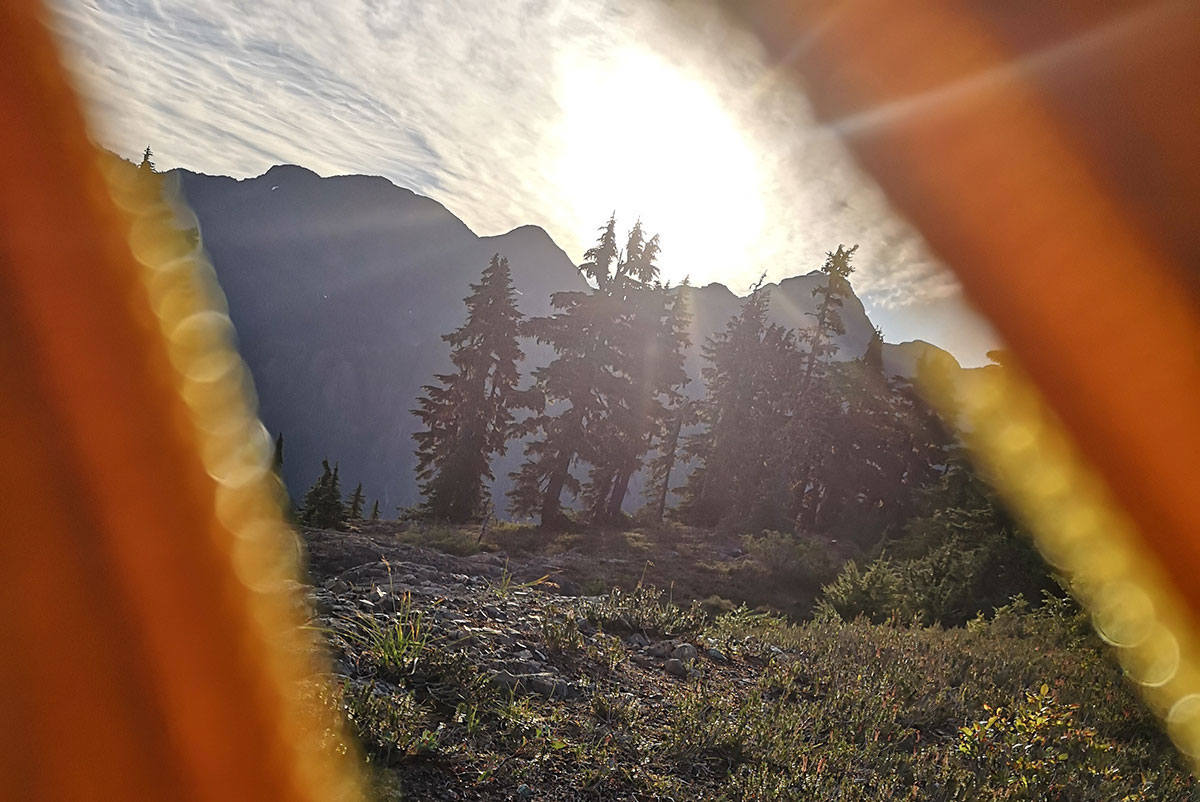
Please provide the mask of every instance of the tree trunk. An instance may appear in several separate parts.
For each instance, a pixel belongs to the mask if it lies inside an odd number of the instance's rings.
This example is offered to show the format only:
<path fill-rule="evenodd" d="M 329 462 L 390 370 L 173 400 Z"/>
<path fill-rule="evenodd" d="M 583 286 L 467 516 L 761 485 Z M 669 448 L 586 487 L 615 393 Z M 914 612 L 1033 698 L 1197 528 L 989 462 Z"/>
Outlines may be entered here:
<path fill-rule="evenodd" d="M 614 521 L 619 520 L 622 510 L 623 502 L 628 490 L 628 485 L 633 471 L 625 469 L 618 472 L 614 480 L 613 488 L 609 500 L 607 512 L 609 520 Z"/>
<path fill-rule="evenodd" d="M 670 433 L 666 442 L 663 447 L 663 454 L 665 458 L 661 483 L 657 489 L 653 520 L 660 523 L 664 517 L 666 501 L 669 491 L 671 473 L 675 463 L 679 437 L 681 432 L 683 418 L 682 414 L 677 414 L 670 429 Z"/>
<path fill-rule="evenodd" d="M 559 459 L 559 463 L 550 477 L 543 499 L 540 515 L 540 523 L 543 528 L 561 528 L 563 516 L 561 509 L 561 495 L 569 469 L 570 459 L 569 457 Z"/>

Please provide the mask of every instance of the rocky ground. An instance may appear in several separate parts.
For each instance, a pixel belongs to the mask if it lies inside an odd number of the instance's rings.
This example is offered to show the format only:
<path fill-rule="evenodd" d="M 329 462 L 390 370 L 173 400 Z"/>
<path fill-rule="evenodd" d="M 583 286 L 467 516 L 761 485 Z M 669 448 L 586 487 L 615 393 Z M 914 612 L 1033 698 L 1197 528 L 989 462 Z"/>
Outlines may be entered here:
<path fill-rule="evenodd" d="M 742 560 L 726 543 L 658 545 L 650 558 L 627 540 L 618 562 L 600 563 L 601 550 L 562 548 L 454 555 L 415 544 L 445 535 L 421 531 L 416 539 L 394 525 L 368 524 L 337 532 L 305 530 L 310 578 L 304 592 L 331 654 L 332 676 L 311 682 L 307 697 L 348 722 L 348 733 L 332 726 L 325 734 L 328 748 L 365 759 L 373 797 L 382 800 L 871 800 L 1180 800 L 1192 798 L 1196 782 L 1098 641 L 1086 633 L 1086 619 L 1062 605 L 1035 611 L 1016 603 L 965 630 L 822 619 L 802 624 L 730 604 L 671 603 L 670 594 L 641 581 L 650 569 L 685 570 L 689 560 L 707 561 L 704 576 L 737 576 Z M 607 574 L 627 578 L 602 594 L 597 587 Z M 475 541 L 458 535 L 452 548 L 471 553 Z"/>
<path fill-rule="evenodd" d="M 579 555 L 514 559 L 493 552 L 461 557 L 398 542 L 390 532 L 335 532 L 306 530 L 312 586 L 308 591 L 318 627 L 328 632 L 334 660 L 334 679 L 351 697 L 381 700 L 403 711 L 416 706 L 420 727 L 398 727 L 394 733 L 364 733 L 381 791 L 415 799 L 497 799 L 656 798 L 655 783 L 674 788 L 677 765 L 635 765 L 665 743 L 653 733 L 670 727 L 672 698 L 690 686 L 730 692 L 754 685 L 763 665 L 784 652 L 774 645 L 757 652 L 748 642 L 733 644 L 697 635 L 705 618 L 698 605 L 677 609 L 649 588 L 586 597 L 562 569 Z M 486 726 L 512 737 L 473 739 L 463 724 L 464 708 L 495 719 L 496 710 L 517 705 L 513 720 L 487 722 Z M 422 644 L 409 662 L 376 643 L 381 633 L 397 631 Z M 721 771 L 702 762 L 689 768 L 696 781 L 715 780 Z M 370 718 L 369 705 L 359 705 L 360 719 Z M 430 667 L 437 676 L 420 676 Z"/>

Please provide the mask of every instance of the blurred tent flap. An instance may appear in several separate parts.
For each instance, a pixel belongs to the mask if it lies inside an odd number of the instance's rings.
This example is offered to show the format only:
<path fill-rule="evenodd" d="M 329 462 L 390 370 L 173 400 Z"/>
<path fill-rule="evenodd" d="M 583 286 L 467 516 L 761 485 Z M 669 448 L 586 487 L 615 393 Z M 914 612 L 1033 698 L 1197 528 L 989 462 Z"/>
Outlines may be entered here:
<path fill-rule="evenodd" d="M 247 400 L 249 384 L 209 272 L 193 242 L 174 230 L 153 177 L 127 184 L 107 182 L 34 0 L 0 4 L 3 183 L 0 188 L 0 360 L 7 383 L 0 404 L 3 537 L 0 611 L 9 636 L 0 656 L 9 719 L 0 736 L 0 789 L 25 799 L 353 799 L 361 794 L 352 761 L 319 747 L 329 725 L 297 700 L 295 688 L 316 669 L 294 608 L 294 554 L 279 509 L 268 444 Z M 1065 3 L 1017 13 L 1011 4 L 844 2 L 746 3 L 735 6 L 778 54 L 782 70 L 798 70 L 818 109 L 951 267 L 1012 348 L 1032 382 L 991 386 L 969 401 L 978 455 L 1034 528 L 1045 553 L 1062 568 L 1161 712 L 1181 749 L 1200 754 L 1200 673 L 1194 637 L 1200 604 L 1200 508 L 1194 502 L 1200 451 L 1200 280 L 1200 162 L 1193 158 L 1200 121 L 1200 8 L 1193 3 Z M 1120 332 L 1096 351 L 1097 331 Z"/>
<path fill-rule="evenodd" d="M 317 672 L 316 649 L 300 628 L 295 542 L 281 515 L 280 486 L 271 469 L 270 441 L 252 411 L 247 373 L 236 353 L 220 293 L 194 239 L 176 228 L 157 176 L 145 170 L 121 181 L 87 139 L 83 121 L 35 2 L 18 0 L 0 5 L 0 110 L 4 175 L 0 190 L 0 362 L 7 387 L 0 395 L 0 432 L 8 449 L 3 465 L 0 611 L 7 637 L 0 653 L 6 719 L 0 731 L 0 796 L 24 799 L 330 800 L 359 798 L 355 762 L 321 746 L 335 726 L 298 700 L 304 682 Z"/>

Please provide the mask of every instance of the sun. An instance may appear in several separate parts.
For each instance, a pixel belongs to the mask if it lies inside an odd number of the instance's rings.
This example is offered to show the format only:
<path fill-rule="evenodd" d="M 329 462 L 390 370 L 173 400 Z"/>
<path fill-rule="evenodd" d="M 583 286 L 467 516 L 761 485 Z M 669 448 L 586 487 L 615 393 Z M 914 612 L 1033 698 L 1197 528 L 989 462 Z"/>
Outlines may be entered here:
<path fill-rule="evenodd" d="M 562 126 L 556 141 L 559 151 L 552 178 L 565 207 L 562 211 L 588 247 L 587 235 L 616 211 L 621 230 L 640 217 L 647 231 L 661 234 L 663 249 L 660 264 L 664 278 L 676 282 L 689 275 L 696 285 L 753 270 L 753 251 L 763 229 L 764 203 L 756 155 L 734 119 L 703 84 L 650 53 L 624 49 L 602 61 L 576 58 L 564 64 L 561 88 Z"/>

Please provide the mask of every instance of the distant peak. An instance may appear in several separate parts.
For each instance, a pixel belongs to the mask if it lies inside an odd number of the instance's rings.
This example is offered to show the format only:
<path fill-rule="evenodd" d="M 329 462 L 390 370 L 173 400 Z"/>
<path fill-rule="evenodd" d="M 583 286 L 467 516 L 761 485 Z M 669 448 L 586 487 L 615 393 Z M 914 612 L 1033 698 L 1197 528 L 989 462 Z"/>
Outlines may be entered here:
<path fill-rule="evenodd" d="M 552 240 L 552 238 L 546 230 L 540 226 L 531 224 L 525 224 L 517 227 L 499 236 L 526 235 L 537 236 L 544 239 Z"/>
<path fill-rule="evenodd" d="M 307 177 L 320 178 L 319 174 L 305 167 L 293 164 L 284 164 L 282 165 L 275 165 L 270 168 L 260 177 L 264 178 L 270 176 L 275 178 L 279 178 L 289 176 L 302 176 Z"/>

